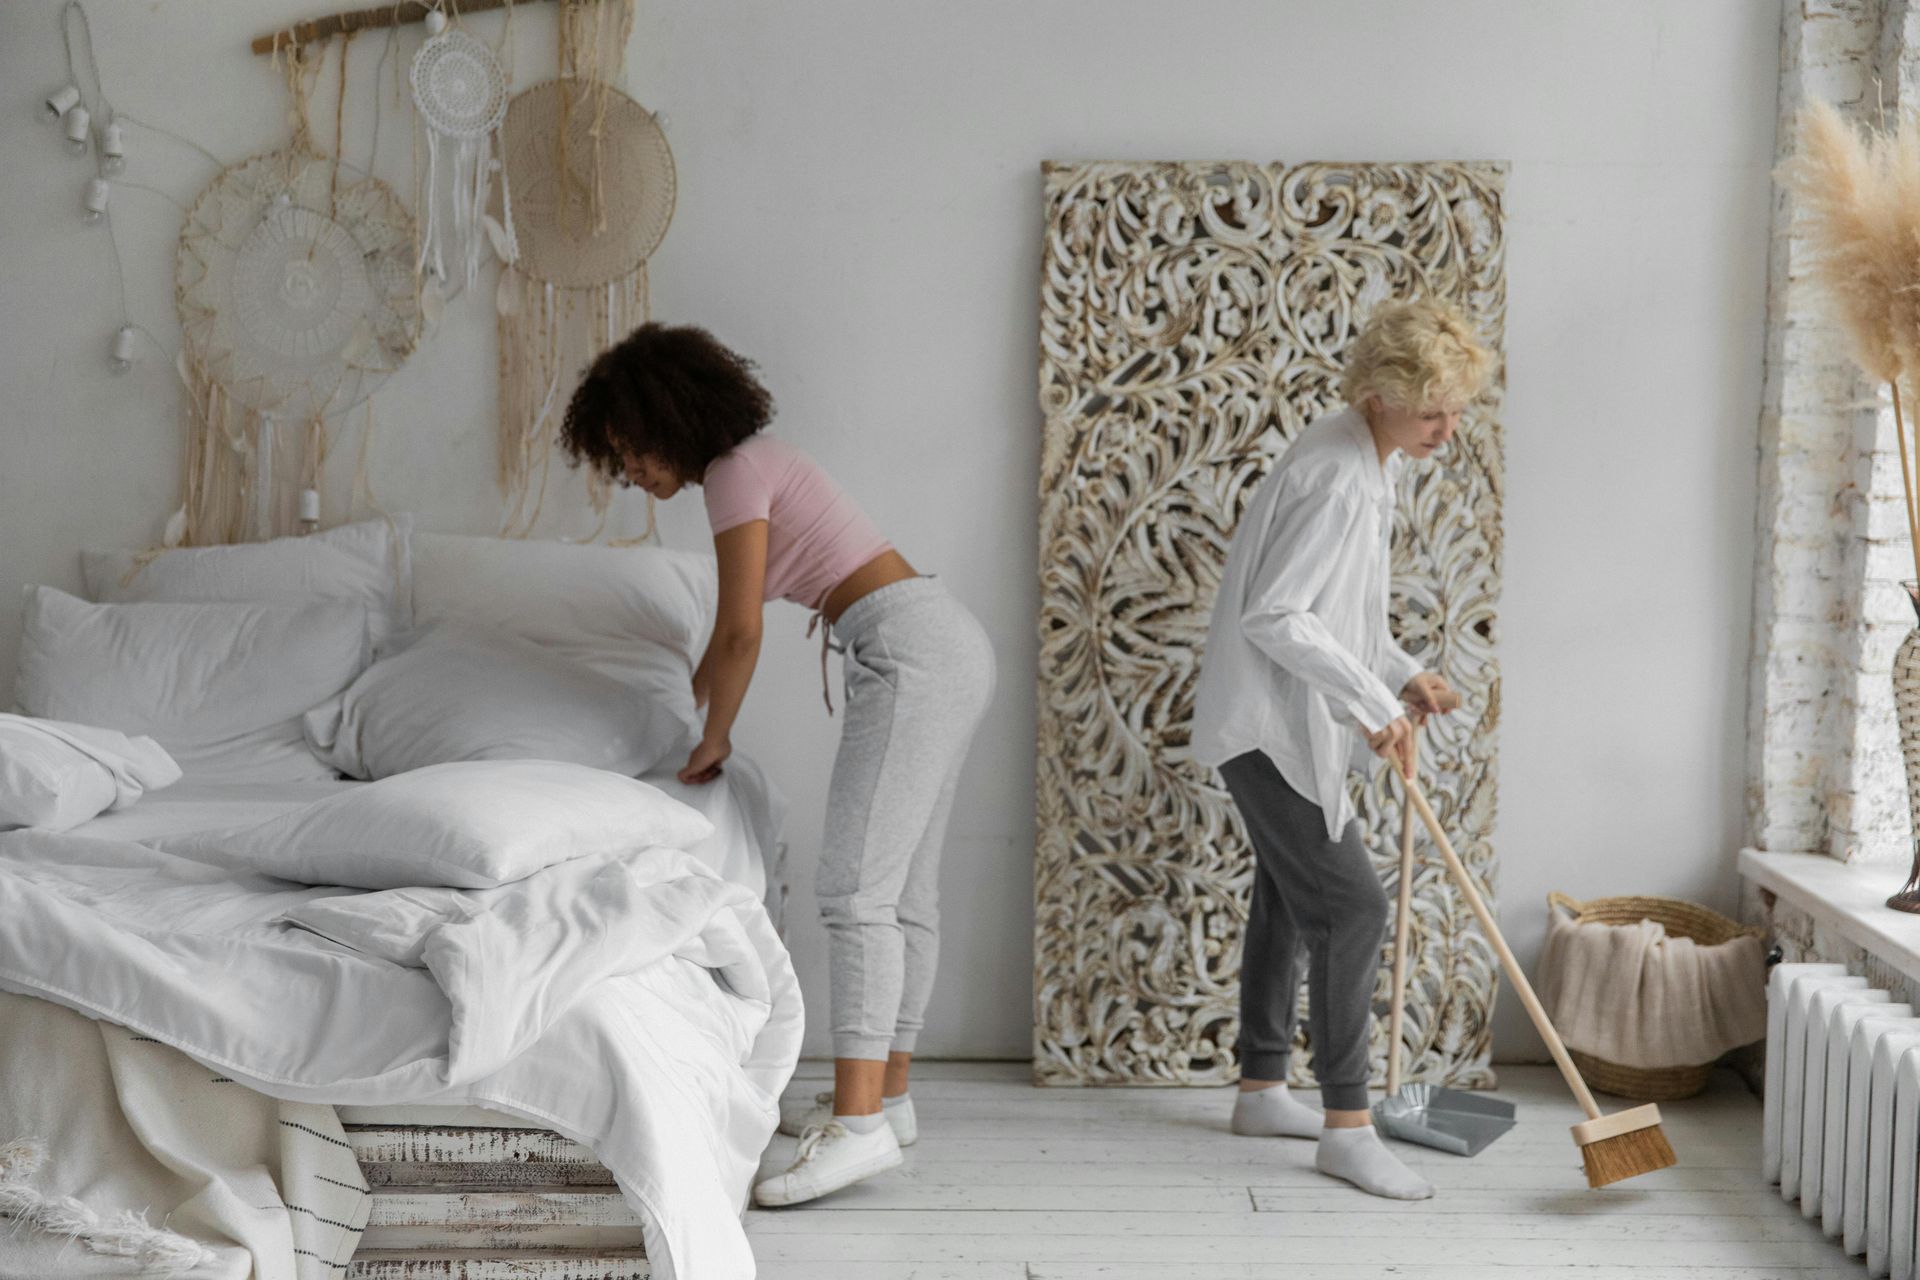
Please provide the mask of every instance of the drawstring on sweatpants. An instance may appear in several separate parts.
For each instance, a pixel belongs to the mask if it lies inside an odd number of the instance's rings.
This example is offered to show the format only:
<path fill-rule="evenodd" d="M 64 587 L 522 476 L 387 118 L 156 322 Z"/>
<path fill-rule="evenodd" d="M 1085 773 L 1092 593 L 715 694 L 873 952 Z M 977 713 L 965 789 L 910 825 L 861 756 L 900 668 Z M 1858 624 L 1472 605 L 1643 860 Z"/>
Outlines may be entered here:
<path fill-rule="evenodd" d="M 828 656 L 830 649 L 844 653 L 844 647 L 834 645 L 831 636 L 832 624 L 826 620 L 824 608 L 816 608 L 809 622 L 806 634 L 809 639 L 813 636 L 816 627 L 820 628 L 822 642 L 820 656 L 820 666 L 823 697 L 830 717 L 834 715 L 834 708 L 831 700 L 828 670 Z"/>

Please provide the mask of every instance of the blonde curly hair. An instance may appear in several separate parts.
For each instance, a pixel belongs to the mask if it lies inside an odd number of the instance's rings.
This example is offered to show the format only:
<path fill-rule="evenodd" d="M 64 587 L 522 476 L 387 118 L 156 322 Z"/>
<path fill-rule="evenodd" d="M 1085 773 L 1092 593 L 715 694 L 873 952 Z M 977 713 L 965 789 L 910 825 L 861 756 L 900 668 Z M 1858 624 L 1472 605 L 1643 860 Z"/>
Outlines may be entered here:
<path fill-rule="evenodd" d="M 1375 394 L 1388 406 L 1411 411 L 1463 408 L 1479 395 L 1493 372 L 1494 357 L 1457 306 L 1437 298 L 1386 304 L 1376 310 L 1350 348 L 1340 387 L 1348 403 L 1357 406 Z"/>

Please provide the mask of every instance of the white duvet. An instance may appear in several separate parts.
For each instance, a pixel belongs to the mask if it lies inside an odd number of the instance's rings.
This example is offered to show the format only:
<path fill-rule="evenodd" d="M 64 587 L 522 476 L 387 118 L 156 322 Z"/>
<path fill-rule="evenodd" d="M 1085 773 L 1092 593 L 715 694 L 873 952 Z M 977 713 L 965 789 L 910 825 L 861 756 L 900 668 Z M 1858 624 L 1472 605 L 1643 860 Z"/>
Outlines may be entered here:
<path fill-rule="evenodd" d="M 738 1215 L 799 1050 L 803 1011 L 791 963 L 753 892 L 718 877 L 686 853 L 661 848 L 564 862 L 501 888 L 358 891 L 305 887 L 192 862 L 131 841 L 25 831 L 0 834 L 0 988 L 45 998 L 160 1040 L 266 1094 L 293 1100 L 345 1104 L 476 1104 L 523 1116 L 590 1145 L 643 1215 L 656 1276 L 719 1280 L 755 1273 Z"/>

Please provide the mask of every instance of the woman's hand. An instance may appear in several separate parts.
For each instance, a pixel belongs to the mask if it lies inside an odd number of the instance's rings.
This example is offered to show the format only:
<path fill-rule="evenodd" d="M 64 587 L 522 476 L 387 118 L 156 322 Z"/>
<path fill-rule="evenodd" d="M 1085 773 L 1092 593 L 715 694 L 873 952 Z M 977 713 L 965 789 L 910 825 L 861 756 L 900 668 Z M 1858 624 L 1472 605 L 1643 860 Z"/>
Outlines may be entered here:
<path fill-rule="evenodd" d="M 1414 726 L 1407 716 L 1401 716 L 1392 721 L 1381 730 L 1368 736 L 1368 745 L 1375 754 L 1394 763 L 1404 778 L 1412 778 L 1413 762 L 1412 746 L 1414 739 Z"/>
<path fill-rule="evenodd" d="M 1423 724 L 1427 716 L 1446 713 L 1458 709 L 1461 704 L 1461 697 L 1453 691 L 1442 676 L 1431 672 L 1423 672 L 1411 678 L 1401 692 L 1401 699 L 1415 711 L 1416 721 Z"/>
<path fill-rule="evenodd" d="M 702 785 L 710 783 L 721 775 L 723 762 L 731 755 L 730 741 L 725 738 L 711 740 L 703 738 L 690 755 L 686 765 L 677 775 L 680 782 L 692 785 Z"/>

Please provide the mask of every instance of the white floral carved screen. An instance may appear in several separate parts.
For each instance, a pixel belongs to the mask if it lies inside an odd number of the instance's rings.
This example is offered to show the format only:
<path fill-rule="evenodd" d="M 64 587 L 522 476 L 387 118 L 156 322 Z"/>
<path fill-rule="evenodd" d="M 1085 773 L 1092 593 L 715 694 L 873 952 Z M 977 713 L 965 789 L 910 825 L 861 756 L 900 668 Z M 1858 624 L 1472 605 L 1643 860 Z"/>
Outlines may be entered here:
<path fill-rule="evenodd" d="M 1192 687 L 1227 546 L 1246 500 L 1298 430 L 1338 405 L 1342 354 L 1375 303 L 1390 297 L 1443 295 L 1464 307 L 1490 346 L 1501 351 L 1504 325 L 1503 163 L 1406 164 L 1100 163 L 1046 165 L 1040 383 L 1045 425 L 1041 478 L 1035 1074 L 1044 1085 L 1213 1084 L 1234 1079 L 1241 947 L 1252 869 L 1238 817 L 1216 774 L 1187 756 Z M 1392 621 L 1401 645 L 1463 693 L 1466 708 L 1424 732 L 1422 766 L 1432 800 L 1466 863 L 1491 898 L 1499 684 L 1494 645 L 1501 562 L 1502 374 L 1442 456 L 1405 472 L 1394 527 Z M 1486 1088 L 1496 967 L 1489 947 L 1423 838 L 1414 884 L 1404 1059 L 1410 1078 Z M 1397 889 L 1398 786 L 1379 773 L 1354 787 L 1357 807 L 1390 897 Z M 1385 1059 L 1385 1017 L 1374 1028 L 1376 1075 Z M 1375 1004 L 1384 1011 L 1390 978 L 1383 962 Z M 1310 1054 L 1295 1054 L 1295 1074 L 1310 1080 Z"/>

